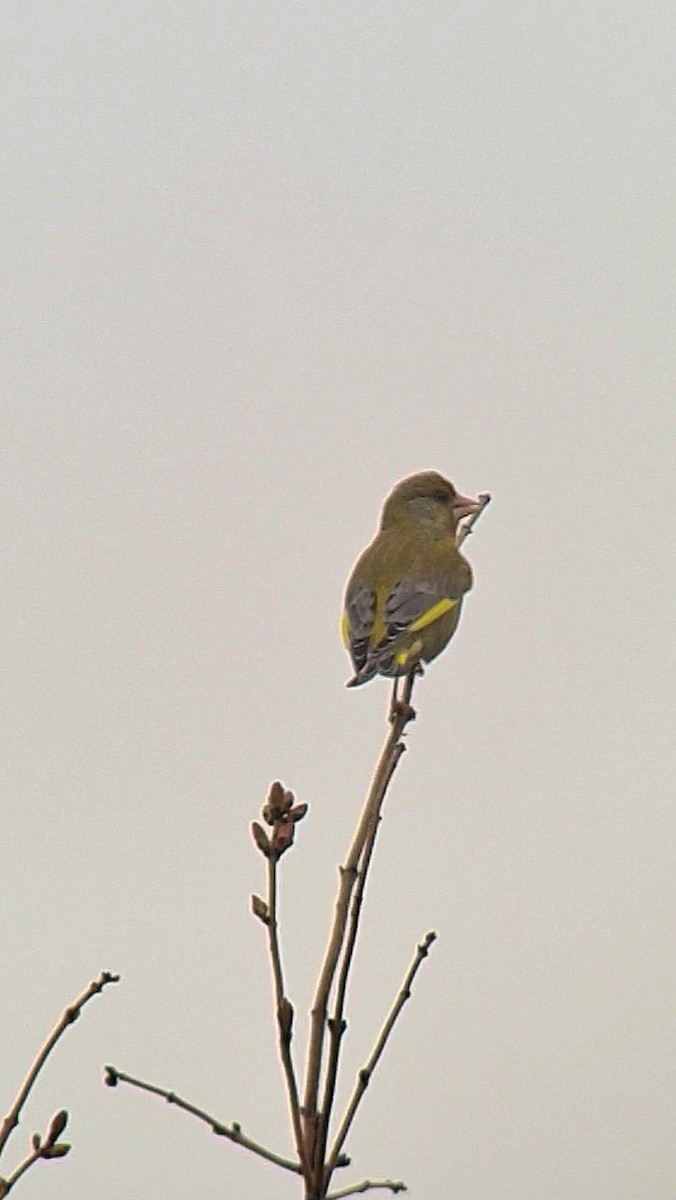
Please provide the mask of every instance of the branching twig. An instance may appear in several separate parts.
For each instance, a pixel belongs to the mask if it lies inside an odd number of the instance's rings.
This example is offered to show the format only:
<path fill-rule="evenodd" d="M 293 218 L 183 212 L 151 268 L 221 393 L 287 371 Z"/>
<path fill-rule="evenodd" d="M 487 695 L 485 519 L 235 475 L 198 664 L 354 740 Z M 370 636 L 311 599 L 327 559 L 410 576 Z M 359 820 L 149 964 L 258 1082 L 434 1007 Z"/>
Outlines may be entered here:
<path fill-rule="evenodd" d="M 121 1081 L 139 1089 L 161 1097 L 168 1103 L 174 1105 L 192 1115 L 209 1126 L 214 1134 L 225 1137 L 255 1154 L 293 1173 L 303 1174 L 300 1164 L 275 1153 L 249 1138 L 243 1133 L 240 1125 L 234 1121 L 231 1125 L 225 1125 L 204 1111 L 193 1105 L 173 1092 L 138 1079 L 118 1070 L 108 1064 L 104 1069 L 104 1082 L 107 1086 L 114 1087 Z"/>
<path fill-rule="evenodd" d="M 31 1151 L 13 1172 L 6 1178 L 0 1179 L 0 1199 L 4 1199 L 23 1175 L 40 1159 L 49 1160 L 65 1157 L 69 1153 L 71 1148 L 70 1144 L 59 1140 L 65 1130 L 68 1123 L 69 1116 L 67 1111 L 62 1109 L 57 1111 L 52 1118 L 47 1131 L 42 1139 L 38 1133 L 33 1134 L 31 1140 Z"/>
<path fill-rule="evenodd" d="M 35 1164 L 42 1156 L 40 1149 L 33 1149 L 12 1173 L 6 1178 L 0 1180 L 0 1197 L 5 1198 L 14 1186 L 27 1170 Z"/>
<path fill-rule="evenodd" d="M 41 1070 L 54 1047 L 65 1031 L 79 1016 L 86 1003 L 94 996 L 100 993 L 107 984 L 119 982 L 120 976 L 104 971 L 69 1005 L 65 1008 L 59 1020 L 38 1053 L 28 1072 L 10 1109 L 0 1127 L 0 1154 L 4 1148 L 14 1128 L 18 1125 L 22 1109 L 30 1093 Z M 28 1162 L 21 1167 L 22 1172 L 28 1169 Z"/>
<path fill-rule="evenodd" d="M 380 809 L 395 766 L 401 756 L 400 739 L 405 727 L 415 716 L 410 704 L 414 678 L 413 674 L 407 677 L 403 701 L 393 705 L 391 716 L 391 728 L 380 756 L 350 850 L 341 872 L 333 923 L 314 998 L 312 1009 L 303 1113 L 305 1121 L 307 1155 L 319 1171 L 323 1165 L 317 1159 L 318 1141 L 318 1117 L 317 1104 L 328 1000 L 345 935 L 350 900 L 357 877 L 359 863 L 372 827 L 377 824 Z"/>
<path fill-rule="evenodd" d="M 406 975 L 401 988 L 390 1011 L 367 1062 L 358 1073 L 356 1085 L 333 1144 L 325 1172 L 327 1184 L 333 1172 L 335 1165 L 364 1094 L 396 1021 L 405 1003 L 410 997 L 413 980 L 436 937 L 435 932 L 429 932 L 418 946 L 416 954 Z"/>
<path fill-rule="evenodd" d="M 363 1193 L 369 1190 L 382 1189 L 388 1190 L 393 1194 L 407 1191 L 407 1187 L 402 1181 L 386 1180 L 370 1180 L 366 1179 L 355 1185 L 329 1193 L 325 1200 L 343 1200 L 344 1197 Z"/>

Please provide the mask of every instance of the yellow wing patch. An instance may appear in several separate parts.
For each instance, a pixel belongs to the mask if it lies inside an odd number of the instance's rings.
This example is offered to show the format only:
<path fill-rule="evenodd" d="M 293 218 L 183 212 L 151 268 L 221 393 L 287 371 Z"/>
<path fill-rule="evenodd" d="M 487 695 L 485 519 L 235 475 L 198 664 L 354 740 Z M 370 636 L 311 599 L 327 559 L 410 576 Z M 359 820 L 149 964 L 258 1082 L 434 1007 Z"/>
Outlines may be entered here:
<path fill-rule="evenodd" d="M 457 599 L 444 598 L 431 607 L 419 617 L 409 624 L 408 631 L 413 632 L 418 632 L 425 628 L 441 616 L 448 612 L 458 604 Z"/>
<path fill-rule="evenodd" d="M 411 646 L 398 652 L 395 656 L 395 661 L 397 666 L 404 667 L 411 660 L 417 659 L 423 647 L 423 642 L 417 639 Z"/>

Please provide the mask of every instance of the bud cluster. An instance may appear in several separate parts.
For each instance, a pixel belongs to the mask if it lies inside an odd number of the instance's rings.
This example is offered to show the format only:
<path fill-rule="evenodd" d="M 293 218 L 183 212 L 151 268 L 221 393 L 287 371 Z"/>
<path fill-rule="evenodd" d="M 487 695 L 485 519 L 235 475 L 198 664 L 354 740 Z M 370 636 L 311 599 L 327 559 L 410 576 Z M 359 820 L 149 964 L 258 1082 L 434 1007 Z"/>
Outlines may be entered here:
<path fill-rule="evenodd" d="M 252 835 L 258 848 L 266 857 L 278 860 L 281 856 L 293 843 L 296 823 L 303 819 L 308 810 L 308 805 L 304 803 L 296 804 L 294 793 L 285 788 L 278 780 L 271 785 L 267 799 L 262 811 L 263 820 L 273 831 L 269 835 L 259 822 L 252 822 Z"/>

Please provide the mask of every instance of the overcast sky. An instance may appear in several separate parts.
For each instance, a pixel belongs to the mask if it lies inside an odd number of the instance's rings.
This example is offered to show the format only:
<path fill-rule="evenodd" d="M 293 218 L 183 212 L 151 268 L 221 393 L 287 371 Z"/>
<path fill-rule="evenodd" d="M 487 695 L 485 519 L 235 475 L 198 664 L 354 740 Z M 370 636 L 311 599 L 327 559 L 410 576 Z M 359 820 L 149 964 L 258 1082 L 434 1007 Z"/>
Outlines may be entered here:
<path fill-rule="evenodd" d="M 299 1196 L 298 1184 L 148 1095 L 100 1086 L 103 1062 L 173 1089 L 283 1153 L 291 1148 L 275 1045 L 263 929 L 249 914 L 249 895 L 265 886 L 248 828 L 277 776 L 312 806 L 282 873 L 283 935 L 301 1066 L 312 990 L 328 932 L 337 876 L 385 730 L 386 683 L 345 691 L 350 666 L 336 634 L 343 583 L 394 481 L 418 469 L 437 468 L 464 490 L 495 496 L 466 548 L 477 578 L 452 647 L 428 670 L 381 831 L 349 1005 L 342 1104 L 423 933 L 439 933 L 346 1146 L 354 1165 L 339 1181 L 402 1177 L 418 1200 L 673 1200 L 676 1188 L 674 1000 L 674 512 L 676 16 L 668 0 L 449 1 L 268 0 L 4 2 L 0 17 L 2 336 L 2 675 L 3 981 L 0 1029 L 0 1107 L 4 1113 L 36 1049 L 64 1006 L 103 968 L 122 972 L 122 983 L 95 1000 L 57 1048 L 0 1169 L 6 1174 L 58 1106 L 71 1110 L 69 1159 L 37 1165 L 20 1186 L 23 1200 L 266 1200 Z"/>

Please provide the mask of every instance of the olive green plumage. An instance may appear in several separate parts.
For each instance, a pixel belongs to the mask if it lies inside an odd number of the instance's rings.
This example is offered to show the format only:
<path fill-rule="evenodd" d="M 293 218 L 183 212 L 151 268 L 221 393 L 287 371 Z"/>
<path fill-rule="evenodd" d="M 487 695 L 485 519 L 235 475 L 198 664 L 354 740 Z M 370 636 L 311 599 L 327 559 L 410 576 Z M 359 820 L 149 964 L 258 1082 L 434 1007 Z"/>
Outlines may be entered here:
<path fill-rule="evenodd" d="M 409 674 L 421 661 L 430 662 L 444 649 L 458 625 L 463 598 L 473 585 L 471 567 L 457 547 L 457 521 L 479 509 L 479 501 L 459 494 L 451 483 L 436 472 L 428 471 L 407 478 L 398 483 L 384 504 L 378 534 L 357 560 L 347 585 L 341 626 L 344 643 L 350 654 L 355 672 L 347 686 L 358 686 L 378 674 L 391 677 Z"/>

